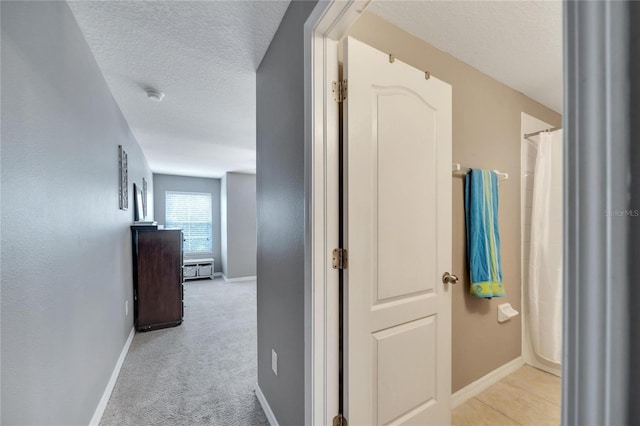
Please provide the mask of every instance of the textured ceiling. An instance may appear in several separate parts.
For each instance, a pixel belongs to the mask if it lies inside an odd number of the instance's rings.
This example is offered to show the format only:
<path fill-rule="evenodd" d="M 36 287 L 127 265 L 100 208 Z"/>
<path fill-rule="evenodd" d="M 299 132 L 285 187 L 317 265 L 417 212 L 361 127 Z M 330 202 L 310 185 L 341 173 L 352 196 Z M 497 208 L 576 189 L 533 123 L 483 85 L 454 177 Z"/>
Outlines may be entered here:
<path fill-rule="evenodd" d="M 245 171 L 255 169 L 256 116 L 255 111 L 255 72 L 290 2 L 284 1 L 84 1 L 70 2 L 70 6 L 116 100 L 141 146 L 154 172 L 192 176 L 219 177 L 227 171 Z M 156 88 L 167 95 L 161 103 L 150 101 L 143 90 L 147 87 Z"/>
<path fill-rule="evenodd" d="M 426 1 L 374 0 L 367 10 L 375 14 L 485 73 L 499 81 L 558 112 L 562 112 L 562 4 L 560 0 L 542 1 L 521 0 L 499 1 Z"/>
<path fill-rule="evenodd" d="M 143 149 L 153 172 L 195 176 L 218 177 L 228 171 L 246 171 L 255 169 L 255 72 L 287 8 L 289 1 L 235 1 L 71 1 L 70 5 L 113 94 Z M 373 0 L 368 10 L 558 112 L 562 110 L 561 0 L 543 1 L 423 1 Z M 148 100 L 144 91 L 145 87 L 153 87 L 167 94 L 161 104 Z"/>

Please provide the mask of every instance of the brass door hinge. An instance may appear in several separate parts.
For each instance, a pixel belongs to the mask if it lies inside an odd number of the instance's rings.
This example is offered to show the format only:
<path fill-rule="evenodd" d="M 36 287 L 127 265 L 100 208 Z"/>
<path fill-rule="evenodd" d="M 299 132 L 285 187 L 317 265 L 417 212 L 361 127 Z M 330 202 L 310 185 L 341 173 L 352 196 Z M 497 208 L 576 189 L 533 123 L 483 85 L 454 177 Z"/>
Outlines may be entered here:
<path fill-rule="evenodd" d="M 333 419 L 333 426 L 348 426 L 348 424 L 347 419 L 341 414 L 337 414 Z"/>
<path fill-rule="evenodd" d="M 343 80 L 339 81 L 332 81 L 332 89 L 335 101 L 339 103 L 343 102 L 347 97 L 347 80 Z"/>
<path fill-rule="evenodd" d="M 348 250 L 340 248 L 333 249 L 333 262 L 332 260 L 333 269 L 347 269 L 348 265 Z"/>

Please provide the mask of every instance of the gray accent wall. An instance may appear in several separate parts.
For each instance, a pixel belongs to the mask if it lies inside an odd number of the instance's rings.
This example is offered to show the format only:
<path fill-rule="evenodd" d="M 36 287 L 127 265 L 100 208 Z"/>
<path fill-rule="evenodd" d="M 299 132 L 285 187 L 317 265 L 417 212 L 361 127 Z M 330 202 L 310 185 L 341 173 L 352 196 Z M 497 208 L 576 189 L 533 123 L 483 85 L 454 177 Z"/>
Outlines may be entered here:
<path fill-rule="evenodd" d="M 636 75 L 629 75 L 639 48 L 628 43 L 633 39 L 635 21 L 630 21 L 630 2 L 564 2 L 564 107 L 567 111 L 564 117 L 564 250 L 562 404 L 562 425 L 639 425 L 637 388 L 637 343 L 630 341 L 639 326 L 635 312 L 638 307 L 637 290 L 638 285 L 637 268 L 629 266 L 638 263 L 637 222 L 638 218 L 637 189 L 637 159 L 637 143 L 630 132 L 637 130 L 637 89 L 630 82 L 636 79 Z"/>
<path fill-rule="evenodd" d="M 637 283 L 629 286 L 629 347 L 629 386 L 628 401 L 640 401 L 640 364 L 636 361 L 640 359 L 640 287 Z M 631 180 L 634 184 L 630 191 L 630 211 L 640 211 L 640 170 L 636 165 L 640 164 L 640 145 L 637 140 L 640 133 L 640 108 L 640 78 L 630 78 L 630 117 L 634 117 L 630 121 L 630 156 L 629 163 L 636 166 L 631 168 Z M 634 24 L 629 25 L 630 36 L 628 46 L 629 50 L 630 76 L 640 76 L 640 26 L 636 24 L 640 19 L 640 2 L 629 2 L 629 22 Z M 640 274 L 640 264 L 637 260 L 640 252 L 640 217 L 631 217 L 629 221 L 628 252 L 628 274 L 631 282 L 635 282 Z M 640 424 L 640 404 L 631 402 L 628 406 L 628 424 Z"/>
<path fill-rule="evenodd" d="M 154 181 L 155 219 L 159 224 L 165 225 L 165 191 L 172 191 L 210 193 L 212 201 L 212 213 L 213 251 L 212 256 L 215 260 L 215 272 L 222 272 L 221 239 L 220 195 L 221 181 L 215 178 L 206 178 L 192 177 L 158 174 L 153 174 Z"/>
<path fill-rule="evenodd" d="M 228 279 L 232 279 L 256 276 L 256 254 L 257 250 L 256 231 L 256 176 L 252 174 L 236 173 L 226 173 L 222 180 L 221 197 L 221 212 L 223 228 L 222 232 L 223 238 L 223 273 Z"/>
<path fill-rule="evenodd" d="M 110 91 L 66 2 L 3 2 L 1 6 L 1 186 L 2 198 L 1 221 L 1 423 L 8 425 L 87 425 L 92 417 L 133 326 L 131 241 L 129 226 L 133 219 L 133 182 L 140 184 L 144 176 L 149 182 L 149 213 L 153 215 L 152 174 L 143 154 Z M 118 204 L 118 144 L 127 150 L 129 163 L 129 211 L 120 210 Z M 129 314 L 125 315 L 125 301 L 129 301 Z"/>
<path fill-rule="evenodd" d="M 258 383 L 281 426 L 305 424 L 305 338 L 304 285 L 305 232 L 304 155 L 304 58 L 303 25 L 315 6 L 316 1 L 292 1 L 257 71 L 257 257 Z M 271 349 L 278 353 L 278 376 L 271 369 Z"/>

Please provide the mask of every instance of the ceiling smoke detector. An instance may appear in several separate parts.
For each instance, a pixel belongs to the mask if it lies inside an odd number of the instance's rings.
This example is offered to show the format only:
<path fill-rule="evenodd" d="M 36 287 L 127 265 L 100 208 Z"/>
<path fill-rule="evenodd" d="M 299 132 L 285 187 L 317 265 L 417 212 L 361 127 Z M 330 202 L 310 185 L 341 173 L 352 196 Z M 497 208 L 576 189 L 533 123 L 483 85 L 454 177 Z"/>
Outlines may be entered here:
<path fill-rule="evenodd" d="M 160 102 L 162 101 L 165 95 L 161 92 L 155 89 L 146 89 L 146 93 L 149 99 L 153 101 Z"/>

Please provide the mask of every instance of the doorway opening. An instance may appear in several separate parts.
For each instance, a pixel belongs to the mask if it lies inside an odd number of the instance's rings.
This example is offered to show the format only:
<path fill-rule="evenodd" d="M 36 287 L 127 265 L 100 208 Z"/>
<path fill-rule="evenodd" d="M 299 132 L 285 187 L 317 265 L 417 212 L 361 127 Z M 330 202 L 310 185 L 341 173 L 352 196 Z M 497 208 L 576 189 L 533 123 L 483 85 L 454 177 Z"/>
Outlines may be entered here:
<path fill-rule="evenodd" d="M 512 178 L 500 183 L 499 227 L 502 239 L 503 270 L 507 297 L 481 300 L 469 296 L 469 274 L 467 268 L 464 204 L 464 179 L 456 179 L 448 169 L 447 184 L 452 192 L 451 216 L 453 228 L 450 236 L 452 264 L 438 273 L 450 272 L 461 280 L 458 286 L 452 286 L 452 343 L 450 395 L 452 405 L 458 407 L 522 368 L 526 362 L 523 349 L 524 337 L 522 315 L 514 315 L 507 321 L 498 321 L 498 305 L 509 303 L 514 311 L 523 312 L 523 297 L 521 247 L 520 146 L 523 135 L 521 127 L 521 111 L 543 119 L 554 127 L 560 126 L 561 118 L 556 104 L 549 100 L 546 106 L 482 72 L 460 59 L 431 45 L 429 41 L 413 36 L 375 13 L 374 2 L 366 12 L 361 5 L 343 11 L 346 23 L 334 26 L 318 34 L 322 41 L 317 45 L 328 52 L 324 64 L 332 62 L 333 47 L 349 35 L 383 53 L 387 64 L 404 62 L 420 71 L 423 80 L 439 79 L 453 86 L 453 149 L 447 168 L 453 163 L 467 167 L 501 171 Z M 325 102 L 324 128 L 325 146 L 331 146 L 337 136 L 331 123 L 335 114 L 330 97 Z M 427 405 L 428 399 L 419 398 L 415 405 L 398 407 L 397 417 L 381 417 L 392 422 L 417 411 L 420 404 Z M 359 255 L 353 252 L 354 240 L 347 238 L 344 246 L 349 252 L 350 266 L 345 272 L 348 281 Z M 351 88 L 359 84 L 347 77 L 339 77 L 346 81 L 347 91 L 343 105 L 355 100 Z M 545 400 L 554 420 L 560 418 L 560 403 Z M 349 393 L 347 380 L 345 394 L 345 412 L 349 421 L 349 406 L 357 403 Z M 374 378 L 374 386 L 392 386 L 393 379 L 380 376 Z M 328 159 L 331 165 L 331 153 L 315 159 L 325 163 L 312 163 L 325 172 Z M 324 88 L 330 88 L 337 76 L 327 79 L 331 66 L 323 70 Z M 345 191 L 351 202 L 362 197 L 362 193 Z M 555 395 L 560 395 L 560 379 L 555 378 Z M 528 377 L 531 371 L 528 367 L 517 374 Z M 345 315 L 347 323 L 354 318 L 348 309 Z M 396 293 L 389 299 L 398 304 L 400 299 Z M 351 287 L 360 288 L 349 283 L 344 287 L 347 294 Z M 348 371 L 349 355 L 347 351 L 344 361 Z M 563 98 L 559 87 L 554 99 Z M 373 412 L 379 416 L 382 411 L 379 405 Z M 333 383 L 331 375 L 325 376 L 328 384 Z M 326 394 L 328 398 L 325 407 L 333 403 L 330 396 Z M 561 12 L 558 8 L 557 22 L 561 21 Z M 561 26 L 557 26 L 557 36 L 561 35 Z M 478 101 L 478 93 L 482 93 L 482 103 Z M 325 336 L 333 336 L 330 328 Z M 378 102 L 375 108 L 385 108 Z M 345 307 L 348 302 L 348 293 L 345 297 Z M 383 302 L 374 306 L 379 310 Z M 345 123 L 351 118 L 346 113 Z M 562 68 L 557 75 L 561 80 Z M 380 131 L 379 123 L 373 127 Z M 403 190 L 396 184 L 398 193 Z M 420 291 L 411 294 L 420 296 Z M 505 102 L 506 97 L 514 100 Z"/>

